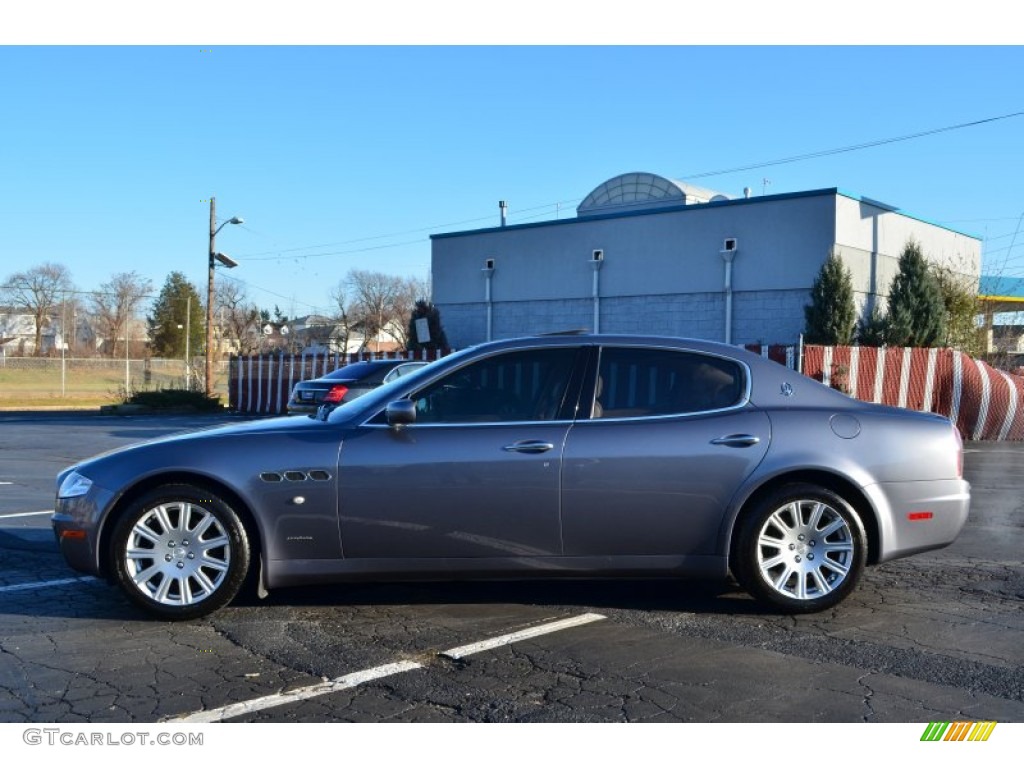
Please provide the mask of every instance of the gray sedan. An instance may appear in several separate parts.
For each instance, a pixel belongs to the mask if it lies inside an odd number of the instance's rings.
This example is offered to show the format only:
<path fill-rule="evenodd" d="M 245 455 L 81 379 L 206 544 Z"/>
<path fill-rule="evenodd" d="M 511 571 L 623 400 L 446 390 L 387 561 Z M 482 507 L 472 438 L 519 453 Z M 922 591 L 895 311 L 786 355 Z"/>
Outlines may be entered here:
<path fill-rule="evenodd" d="M 864 566 L 951 544 L 966 521 L 970 495 L 962 474 L 962 444 L 957 430 L 944 417 L 862 403 L 744 350 L 709 342 L 668 338 L 616 336 L 550 336 L 493 343 L 465 350 L 391 382 L 316 419 L 279 418 L 158 439 L 83 462 L 59 474 L 54 528 L 63 553 L 74 569 L 110 578 L 140 607 L 167 620 L 197 618 L 229 603 L 250 577 L 257 591 L 293 585 L 362 579 L 661 575 L 724 578 L 731 572 L 750 593 L 780 611 L 809 612 L 833 607 L 854 589 Z"/>

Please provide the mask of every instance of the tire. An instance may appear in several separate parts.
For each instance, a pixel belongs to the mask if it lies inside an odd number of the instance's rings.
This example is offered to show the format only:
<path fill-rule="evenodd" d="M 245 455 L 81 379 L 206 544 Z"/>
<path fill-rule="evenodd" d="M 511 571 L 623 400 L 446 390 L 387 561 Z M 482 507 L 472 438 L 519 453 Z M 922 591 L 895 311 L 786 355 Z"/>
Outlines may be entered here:
<path fill-rule="evenodd" d="M 810 484 L 792 484 L 781 488 L 759 503 L 742 522 L 733 564 L 735 575 L 742 586 L 756 598 L 788 613 L 810 613 L 824 610 L 839 604 L 855 587 L 866 563 L 867 541 L 862 522 L 853 507 L 838 494 L 826 488 Z"/>
<path fill-rule="evenodd" d="M 111 541 L 111 572 L 130 600 L 151 614 L 166 620 L 187 620 L 205 616 L 228 604 L 238 593 L 246 579 L 251 555 L 249 540 L 240 518 L 224 500 L 206 490 L 192 485 L 174 484 L 157 488 L 131 503 L 116 522 Z"/>

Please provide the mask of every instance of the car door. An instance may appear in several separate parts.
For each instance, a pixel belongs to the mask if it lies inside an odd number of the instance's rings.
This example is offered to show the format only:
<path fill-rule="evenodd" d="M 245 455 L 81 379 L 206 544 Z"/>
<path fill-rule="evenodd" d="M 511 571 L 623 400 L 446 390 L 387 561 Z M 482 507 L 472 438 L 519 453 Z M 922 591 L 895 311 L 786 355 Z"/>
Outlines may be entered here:
<path fill-rule="evenodd" d="M 583 556 L 699 555 L 713 553 L 722 515 L 737 488 L 763 458 L 770 440 L 770 423 L 765 413 L 748 406 L 749 372 L 744 364 L 727 358 L 675 349 L 623 346 L 602 348 L 594 382 L 591 418 L 578 420 L 568 437 L 563 457 L 562 519 L 565 555 Z"/>
<path fill-rule="evenodd" d="M 572 420 L 566 417 L 565 405 L 578 394 L 581 378 L 577 365 L 578 347 L 566 346 L 501 352 L 473 361 L 409 394 L 416 407 L 415 423 L 390 428 L 380 415 L 345 437 L 339 460 L 339 512 L 345 558 L 504 558 L 540 557 L 560 554 L 559 483 L 562 449 Z"/>

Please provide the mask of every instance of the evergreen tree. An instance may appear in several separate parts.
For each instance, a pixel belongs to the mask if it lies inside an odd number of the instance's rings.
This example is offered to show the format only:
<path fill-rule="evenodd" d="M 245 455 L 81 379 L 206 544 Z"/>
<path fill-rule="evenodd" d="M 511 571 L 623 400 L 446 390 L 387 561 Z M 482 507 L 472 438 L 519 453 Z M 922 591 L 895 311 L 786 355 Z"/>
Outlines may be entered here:
<path fill-rule="evenodd" d="M 872 309 L 871 313 L 858 322 L 857 337 L 858 343 L 865 346 L 880 347 L 886 345 L 887 318 L 876 305 Z"/>
<path fill-rule="evenodd" d="M 805 306 L 805 342 L 813 344 L 836 345 L 849 345 L 853 341 L 856 316 L 853 294 L 852 277 L 849 269 L 845 267 L 839 254 L 833 251 L 821 268 L 814 282 L 811 292 L 811 303 Z"/>
<path fill-rule="evenodd" d="M 152 314 L 147 318 L 153 354 L 158 357 L 183 358 L 186 353 L 186 328 L 189 334 L 188 354 L 192 356 L 204 354 L 205 332 L 204 307 L 197 290 L 185 277 L 183 273 L 175 271 L 169 274 L 160 293 L 153 306 Z"/>
<path fill-rule="evenodd" d="M 929 347 L 942 342 L 944 338 L 945 307 L 940 289 L 917 242 L 910 240 L 905 246 L 899 260 L 899 270 L 890 290 L 886 323 L 886 342 L 892 346 Z"/>
<path fill-rule="evenodd" d="M 407 347 L 410 350 L 418 351 L 422 349 L 446 349 L 448 345 L 447 337 L 441 324 L 439 309 L 430 302 L 422 299 L 416 301 L 410 316 Z M 427 318 L 430 341 L 424 344 L 419 343 L 416 331 L 416 321 L 420 318 Z"/>

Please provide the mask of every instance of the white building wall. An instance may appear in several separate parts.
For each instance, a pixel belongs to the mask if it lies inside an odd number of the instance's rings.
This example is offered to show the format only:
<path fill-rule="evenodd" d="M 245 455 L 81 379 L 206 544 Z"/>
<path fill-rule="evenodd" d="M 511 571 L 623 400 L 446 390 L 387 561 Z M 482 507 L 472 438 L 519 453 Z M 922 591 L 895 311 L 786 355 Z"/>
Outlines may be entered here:
<path fill-rule="evenodd" d="M 493 339 L 593 327 L 593 250 L 601 250 L 605 256 L 599 274 L 601 332 L 662 334 L 725 340 L 724 264 L 721 254 L 725 238 L 735 238 L 738 244 L 733 265 L 733 343 L 794 343 L 804 328 L 804 311 L 813 281 L 832 248 L 839 251 L 852 273 L 859 306 L 873 293 L 887 293 L 901 250 L 911 235 L 921 243 L 925 253 L 953 264 L 964 262 L 976 275 L 981 253 L 978 240 L 830 190 L 703 204 L 625 215 L 599 216 L 435 236 L 432 243 L 433 296 L 452 346 L 462 347 L 486 340 L 485 261 L 495 260 L 491 280 Z"/>

